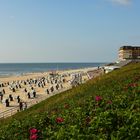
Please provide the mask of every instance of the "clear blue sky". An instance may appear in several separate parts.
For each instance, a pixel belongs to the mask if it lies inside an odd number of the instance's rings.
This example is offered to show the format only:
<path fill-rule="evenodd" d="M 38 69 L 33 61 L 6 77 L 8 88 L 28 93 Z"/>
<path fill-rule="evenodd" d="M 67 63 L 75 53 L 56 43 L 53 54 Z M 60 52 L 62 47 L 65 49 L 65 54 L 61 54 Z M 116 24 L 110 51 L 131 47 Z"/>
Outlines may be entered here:
<path fill-rule="evenodd" d="M 140 45 L 140 0 L 0 0 L 0 62 L 109 62 L 113 61 L 117 59 L 117 53 L 120 46 L 125 45 Z"/>

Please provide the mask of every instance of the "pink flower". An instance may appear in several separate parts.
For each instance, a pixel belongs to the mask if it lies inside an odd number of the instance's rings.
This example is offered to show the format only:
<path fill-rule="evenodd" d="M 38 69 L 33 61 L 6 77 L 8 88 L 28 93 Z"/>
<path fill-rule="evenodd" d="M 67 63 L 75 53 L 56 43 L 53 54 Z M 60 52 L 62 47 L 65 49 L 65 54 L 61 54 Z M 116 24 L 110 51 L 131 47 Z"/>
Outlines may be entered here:
<path fill-rule="evenodd" d="M 133 87 L 138 87 L 138 85 L 139 84 L 135 83 L 134 82 Z"/>
<path fill-rule="evenodd" d="M 101 96 L 100 96 L 96 96 L 95 99 L 97 102 L 103 99 L 102 98 Z"/>
<path fill-rule="evenodd" d="M 37 134 L 34 134 L 30 136 L 30 140 L 37 140 L 38 137 Z"/>
<path fill-rule="evenodd" d="M 37 133 L 39 131 L 35 128 L 31 128 L 30 131 L 31 136 L 32 135 Z"/>
<path fill-rule="evenodd" d="M 56 117 L 56 122 L 59 123 L 65 122 L 64 121 L 64 119 L 60 117 L 58 117 L 57 119 Z"/>
<path fill-rule="evenodd" d="M 132 83 L 127 86 L 131 87 L 137 87 L 139 85 L 136 83 Z"/>

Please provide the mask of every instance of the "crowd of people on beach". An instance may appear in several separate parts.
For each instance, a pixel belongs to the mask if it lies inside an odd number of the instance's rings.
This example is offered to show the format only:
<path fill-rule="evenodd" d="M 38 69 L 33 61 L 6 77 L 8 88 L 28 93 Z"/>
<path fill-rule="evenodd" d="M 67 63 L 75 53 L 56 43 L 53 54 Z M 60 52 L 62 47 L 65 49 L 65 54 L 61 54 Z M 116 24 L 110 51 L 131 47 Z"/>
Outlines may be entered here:
<path fill-rule="evenodd" d="M 25 80 L 18 80 L 7 82 L 1 82 L 0 85 L 0 101 L 2 106 L 3 104 L 6 108 L 8 107 L 12 107 L 14 101 L 14 106 L 18 106 L 20 111 L 28 108 L 28 103 L 34 100 L 38 101 L 37 100 L 40 96 L 43 91 L 43 95 L 47 96 L 48 95 L 54 94 L 55 91 L 58 91 L 66 87 L 66 85 L 69 87 L 77 86 L 77 85 L 81 84 L 87 80 L 89 79 L 83 80 L 84 78 L 82 77 L 88 77 L 87 75 L 92 72 L 93 73 L 95 73 L 95 71 L 87 72 L 83 72 L 83 71 L 81 72 L 73 72 L 60 74 L 56 73 L 50 73 L 44 76 L 39 76 L 35 78 L 29 78 Z M 95 70 L 99 72 L 101 70 L 99 69 Z"/>
<path fill-rule="evenodd" d="M 37 98 L 39 94 L 38 91 L 38 89 L 44 89 L 45 94 L 49 94 L 48 95 L 54 92 L 54 91 L 58 91 L 58 90 L 63 88 L 65 83 L 67 82 L 66 78 L 68 75 L 51 74 L 46 77 L 45 76 L 32 79 L 32 78 L 25 80 L 20 80 L 9 82 L 4 82 L 0 83 L 0 102 L 6 106 L 4 107 L 10 107 L 10 105 L 12 102 L 16 102 L 16 103 L 19 107 L 20 110 L 23 110 L 27 108 L 27 102 L 22 99 L 22 96 L 19 95 L 24 94 L 28 100 Z M 8 91 L 4 89 L 7 88 L 8 88 Z M 18 94 L 20 90 L 21 94 Z M 16 92 L 18 92 L 17 94 L 16 96 Z"/>

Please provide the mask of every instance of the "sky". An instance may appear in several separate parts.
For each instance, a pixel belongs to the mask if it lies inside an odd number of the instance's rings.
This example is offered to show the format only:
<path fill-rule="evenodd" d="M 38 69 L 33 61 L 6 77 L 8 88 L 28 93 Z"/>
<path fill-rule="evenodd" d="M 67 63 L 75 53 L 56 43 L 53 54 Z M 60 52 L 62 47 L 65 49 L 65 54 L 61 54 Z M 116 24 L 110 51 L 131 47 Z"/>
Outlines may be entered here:
<path fill-rule="evenodd" d="M 115 61 L 118 57 L 118 50 L 120 46 L 127 45 L 140 45 L 140 0 L 0 0 L 0 63 L 33 62 L 111 62 Z"/>

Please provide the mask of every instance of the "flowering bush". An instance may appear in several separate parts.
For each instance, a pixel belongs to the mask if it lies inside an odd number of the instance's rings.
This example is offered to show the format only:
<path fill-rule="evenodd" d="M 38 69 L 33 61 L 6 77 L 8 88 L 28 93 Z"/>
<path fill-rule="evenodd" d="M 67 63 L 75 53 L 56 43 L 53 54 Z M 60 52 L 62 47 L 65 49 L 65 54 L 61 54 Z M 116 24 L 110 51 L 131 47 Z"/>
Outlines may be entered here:
<path fill-rule="evenodd" d="M 140 64 L 125 67 L 122 69 L 118 70 L 96 79 L 92 80 L 85 84 L 79 86 L 73 89 L 63 93 L 55 96 L 43 102 L 24 112 L 20 112 L 20 114 L 16 116 L 13 116 L 17 119 L 11 121 L 6 124 L 1 123 L 0 128 L 0 140 L 35 140 L 58 139 L 76 139 L 115 140 L 139 140 L 140 138 L 140 96 Z"/>
<path fill-rule="evenodd" d="M 102 99 L 102 97 L 100 96 L 96 96 L 95 99 L 97 102 L 101 101 Z"/>
<path fill-rule="evenodd" d="M 65 122 L 64 121 L 64 119 L 60 117 L 58 117 L 57 119 L 56 117 L 56 122 L 59 123 Z"/>
<path fill-rule="evenodd" d="M 30 131 L 30 140 L 37 140 L 38 136 L 38 132 L 40 132 L 35 128 L 31 128 Z"/>
<path fill-rule="evenodd" d="M 30 135 L 36 134 L 38 131 L 36 128 L 31 128 L 30 131 Z"/>
<path fill-rule="evenodd" d="M 37 140 L 38 136 L 37 134 L 32 134 L 34 135 L 30 135 L 30 140 Z"/>

